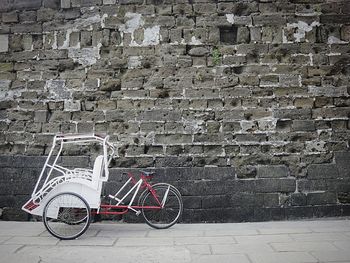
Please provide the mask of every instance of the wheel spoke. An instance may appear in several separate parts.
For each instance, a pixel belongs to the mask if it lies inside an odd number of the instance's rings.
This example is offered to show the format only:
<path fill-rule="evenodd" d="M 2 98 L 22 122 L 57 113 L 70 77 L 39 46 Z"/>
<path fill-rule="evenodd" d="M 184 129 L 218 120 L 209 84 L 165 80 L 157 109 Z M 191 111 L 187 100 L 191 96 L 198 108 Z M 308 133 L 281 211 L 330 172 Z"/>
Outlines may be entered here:
<path fill-rule="evenodd" d="M 89 206 L 85 200 L 77 194 L 71 193 L 63 193 L 52 197 L 46 205 L 44 209 L 43 219 L 45 226 L 50 233 L 56 237 L 62 239 L 73 239 L 79 236 L 85 232 L 88 227 L 90 223 L 91 214 Z"/>
<path fill-rule="evenodd" d="M 162 209 L 142 209 L 142 213 L 146 221 L 146 223 L 155 228 L 167 228 L 171 226 L 177 222 L 182 213 L 183 206 L 182 202 L 181 197 L 178 192 L 173 186 L 166 184 L 160 184 L 155 186 L 154 185 L 154 189 L 160 199 L 164 205 Z M 154 197 L 150 192 L 146 192 L 145 194 L 141 195 L 140 201 L 142 206 L 151 206 L 157 204 Z"/>

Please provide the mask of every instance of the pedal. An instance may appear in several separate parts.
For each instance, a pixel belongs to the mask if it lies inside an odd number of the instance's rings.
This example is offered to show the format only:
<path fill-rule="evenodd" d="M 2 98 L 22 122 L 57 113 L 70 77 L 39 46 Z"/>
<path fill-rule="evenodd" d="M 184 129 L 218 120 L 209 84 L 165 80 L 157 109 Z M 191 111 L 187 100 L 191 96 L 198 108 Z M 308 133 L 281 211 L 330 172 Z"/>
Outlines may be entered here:
<path fill-rule="evenodd" d="M 136 216 L 138 216 L 142 213 L 141 212 L 139 209 L 136 213 Z"/>

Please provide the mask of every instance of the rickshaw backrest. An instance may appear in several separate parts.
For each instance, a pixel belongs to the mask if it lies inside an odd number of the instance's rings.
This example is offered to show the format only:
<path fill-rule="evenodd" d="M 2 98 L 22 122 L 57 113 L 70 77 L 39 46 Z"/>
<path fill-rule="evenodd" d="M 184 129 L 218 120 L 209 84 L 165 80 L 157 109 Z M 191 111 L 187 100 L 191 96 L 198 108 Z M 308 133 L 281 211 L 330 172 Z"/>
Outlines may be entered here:
<path fill-rule="evenodd" d="M 101 180 L 103 181 L 107 181 L 107 176 L 103 176 L 104 174 L 104 157 L 103 155 L 99 155 L 95 160 L 93 168 L 93 176 L 92 181 L 97 183 L 97 182 Z"/>

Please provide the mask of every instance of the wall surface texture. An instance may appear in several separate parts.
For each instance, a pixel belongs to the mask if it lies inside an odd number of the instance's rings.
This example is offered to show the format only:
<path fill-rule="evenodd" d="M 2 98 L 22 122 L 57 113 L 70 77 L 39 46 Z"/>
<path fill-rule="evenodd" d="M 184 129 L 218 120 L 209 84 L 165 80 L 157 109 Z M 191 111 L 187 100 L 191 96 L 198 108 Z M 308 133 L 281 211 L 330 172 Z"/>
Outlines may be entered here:
<path fill-rule="evenodd" d="M 0 207 L 3 220 L 29 219 L 19 208 L 29 197 L 55 133 L 94 132 L 107 133 L 118 147 L 118 157 L 114 160 L 110 180 L 103 192 L 112 192 L 120 183 L 122 169 L 153 168 L 159 173 L 156 180 L 170 182 L 179 188 L 184 197 L 185 209 L 183 220 L 187 222 L 215 222 L 275 220 L 309 217 L 350 215 L 350 156 L 349 147 L 350 83 L 350 1 L 330 0 L 178 0 L 0 0 Z M 91 162 L 86 148 L 75 148 L 66 152 L 66 161 L 77 167 L 87 167 Z"/>

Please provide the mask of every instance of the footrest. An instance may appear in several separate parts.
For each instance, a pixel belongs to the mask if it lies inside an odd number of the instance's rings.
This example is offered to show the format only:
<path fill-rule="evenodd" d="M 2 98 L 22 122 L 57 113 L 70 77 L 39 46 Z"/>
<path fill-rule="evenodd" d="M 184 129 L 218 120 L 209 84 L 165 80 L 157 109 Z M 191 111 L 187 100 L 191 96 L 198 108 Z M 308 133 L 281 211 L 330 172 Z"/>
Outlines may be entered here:
<path fill-rule="evenodd" d="M 24 205 L 23 205 L 22 209 L 28 212 L 31 212 L 29 211 L 33 210 L 39 206 L 39 204 L 33 203 L 35 202 L 31 199 Z"/>

